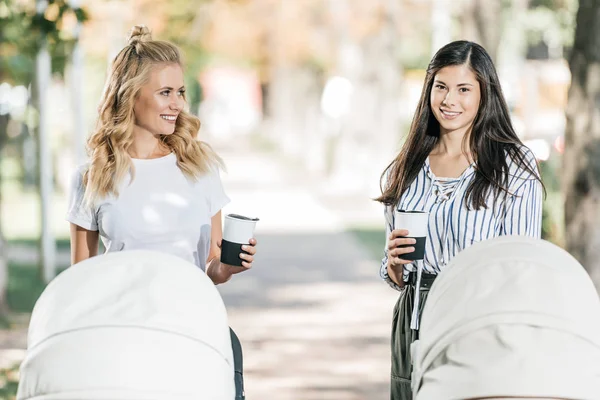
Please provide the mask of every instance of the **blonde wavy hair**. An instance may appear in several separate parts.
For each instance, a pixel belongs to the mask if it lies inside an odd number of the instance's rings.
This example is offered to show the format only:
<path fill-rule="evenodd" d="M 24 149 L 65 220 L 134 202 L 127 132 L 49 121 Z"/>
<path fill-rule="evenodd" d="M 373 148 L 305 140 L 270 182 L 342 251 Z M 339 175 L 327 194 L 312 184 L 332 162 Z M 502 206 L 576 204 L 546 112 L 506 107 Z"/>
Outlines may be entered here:
<path fill-rule="evenodd" d="M 134 177 L 134 166 L 127 152 L 133 142 L 134 104 L 142 87 L 149 79 L 150 73 L 155 66 L 163 64 L 177 64 L 183 68 L 180 51 L 174 44 L 164 41 L 152 40 L 151 33 L 146 26 L 134 26 L 129 34 L 128 43 L 116 56 L 111 66 L 99 107 L 99 116 L 96 129 L 88 139 L 87 146 L 90 159 L 89 165 L 83 177 L 86 188 L 85 197 L 87 204 L 93 204 L 95 200 L 110 195 L 118 196 L 118 186 L 129 173 Z M 172 151 L 176 156 L 178 166 L 187 178 L 195 180 L 216 167 L 224 168 L 223 161 L 212 149 L 209 145 L 196 139 L 201 124 L 198 118 L 182 110 L 177 118 L 174 133 L 160 136 L 161 143 Z"/>

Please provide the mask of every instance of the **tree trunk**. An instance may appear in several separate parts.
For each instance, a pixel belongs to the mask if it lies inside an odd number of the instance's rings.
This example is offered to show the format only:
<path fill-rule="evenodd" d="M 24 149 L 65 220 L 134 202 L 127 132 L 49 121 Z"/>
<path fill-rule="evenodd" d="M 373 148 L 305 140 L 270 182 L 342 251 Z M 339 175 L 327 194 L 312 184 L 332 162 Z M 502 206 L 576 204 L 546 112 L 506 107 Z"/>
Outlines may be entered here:
<path fill-rule="evenodd" d="M 462 36 L 467 39 L 477 42 L 485 48 L 495 62 L 497 61 L 503 23 L 502 17 L 503 7 L 501 1 L 476 0 L 466 0 L 464 4 L 466 10 L 460 14 L 460 18 L 462 29 Z"/>
<path fill-rule="evenodd" d="M 5 320 L 7 322 L 9 310 L 7 300 L 7 292 L 8 280 L 9 276 L 7 254 L 5 241 L 1 231 L 0 232 L 0 329 L 4 325 Z"/>
<path fill-rule="evenodd" d="M 53 191 L 53 182 L 52 153 L 50 142 L 48 124 L 48 89 L 50 85 L 52 60 L 48 48 L 48 41 L 44 38 L 36 56 L 35 72 L 33 88 L 33 103 L 38 112 L 38 120 L 36 132 L 36 137 L 38 146 L 39 190 L 41 229 L 39 246 L 41 259 L 40 268 L 40 275 L 46 284 L 54 278 L 55 272 L 56 249 L 55 239 L 50 226 L 50 203 Z M 42 15 L 48 4 L 42 0 L 37 0 L 38 13 Z"/>
<path fill-rule="evenodd" d="M 6 301 L 6 291 L 8 283 L 8 265 L 6 247 L 2 230 L 1 211 L 0 214 L 0 328 L 3 321 L 6 321 L 8 312 L 8 307 Z M 10 119 L 8 114 L 0 115 L 0 156 L 7 140 L 7 133 L 8 123 Z M 1 172 L 0 173 L 0 211 L 2 202 L 1 199 L 1 189 L 2 185 Z"/>
<path fill-rule="evenodd" d="M 565 137 L 565 151 L 563 163 L 563 191 L 565 195 L 565 212 L 566 246 L 568 251 L 581 262 L 591 276 L 597 288 L 600 289 L 600 78 L 600 0 L 580 0 L 576 23 L 576 29 L 573 47 L 569 62 L 572 78 L 567 109 L 567 123 Z"/>

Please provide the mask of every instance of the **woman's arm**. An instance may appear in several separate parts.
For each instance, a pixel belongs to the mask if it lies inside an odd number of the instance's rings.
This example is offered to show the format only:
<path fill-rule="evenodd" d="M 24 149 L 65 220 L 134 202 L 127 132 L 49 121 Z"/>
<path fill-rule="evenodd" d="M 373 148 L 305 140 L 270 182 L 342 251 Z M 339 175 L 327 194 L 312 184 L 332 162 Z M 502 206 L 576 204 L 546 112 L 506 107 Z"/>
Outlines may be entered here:
<path fill-rule="evenodd" d="M 69 205 L 66 218 L 70 225 L 71 265 L 87 259 L 94 256 L 98 255 L 99 235 L 97 213 L 94 207 L 87 205 L 84 199 L 86 190 L 82 180 L 87 167 L 81 166 L 74 171 L 71 181 L 71 186 L 69 200 Z"/>
<path fill-rule="evenodd" d="M 232 276 L 224 276 L 220 263 L 222 234 L 222 215 L 220 210 L 211 219 L 211 235 L 209 252 L 206 263 L 206 273 L 215 285 L 223 283 L 229 280 Z"/>
<path fill-rule="evenodd" d="M 221 210 L 211 218 L 211 239 L 209 253 L 207 258 L 206 271 L 207 276 L 212 280 L 215 285 L 227 282 L 233 275 L 247 270 L 251 268 L 256 252 L 256 246 L 257 242 L 255 238 L 250 238 L 249 244 L 242 247 L 243 251 L 250 254 L 241 253 L 240 257 L 242 258 L 242 266 L 232 266 L 220 263 L 222 236 L 222 225 Z"/>
<path fill-rule="evenodd" d="M 537 238 L 541 238 L 542 218 L 543 186 L 538 178 L 540 174 L 537 160 L 534 153 L 526 147 L 523 147 L 524 162 L 528 168 L 525 168 L 511 160 L 510 173 L 512 178 L 508 186 L 510 193 L 505 199 L 504 208 L 504 214 L 500 224 L 502 224 L 500 233 L 503 235 L 523 235 Z"/>
<path fill-rule="evenodd" d="M 393 208 L 389 206 L 385 206 L 384 210 L 384 214 L 386 222 L 386 241 L 384 249 L 384 256 L 381 262 L 380 269 L 380 277 L 388 283 L 393 288 L 400 291 L 404 288 L 404 265 L 412 261 L 401 260 L 402 254 L 413 251 L 415 248 L 398 248 L 399 245 L 407 245 L 414 244 L 414 239 L 408 239 L 402 238 L 409 233 L 405 230 L 394 230 L 394 217 Z"/>
<path fill-rule="evenodd" d="M 85 229 L 73 223 L 70 223 L 71 265 L 75 264 L 81 261 L 85 260 L 98 254 L 99 238 L 99 232 Z"/>
<path fill-rule="evenodd" d="M 531 178 L 521 183 L 513 195 L 508 198 L 505 207 L 505 214 L 503 224 L 502 234 L 507 235 L 523 235 L 537 238 L 541 238 L 543 197 L 542 183 L 535 179 Z"/>

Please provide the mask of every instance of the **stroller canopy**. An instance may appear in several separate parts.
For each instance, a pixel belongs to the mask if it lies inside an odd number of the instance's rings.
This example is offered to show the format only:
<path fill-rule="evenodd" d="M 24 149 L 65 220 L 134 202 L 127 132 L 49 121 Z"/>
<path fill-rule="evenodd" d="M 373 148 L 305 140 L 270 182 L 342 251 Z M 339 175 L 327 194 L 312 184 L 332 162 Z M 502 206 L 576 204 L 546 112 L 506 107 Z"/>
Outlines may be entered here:
<path fill-rule="evenodd" d="M 567 252 L 548 242 L 527 237 L 505 236 L 477 244 L 459 254 L 438 277 L 431 288 L 423 313 L 419 340 L 413 344 L 413 389 L 415 400 L 523 397 L 573 399 L 598 399 L 600 395 L 600 302 L 596 289 L 584 268 Z"/>
<path fill-rule="evenodd" d="M 115 399 L 232 400 L 235 395 L 232 349 L 226 311 L 220 295 L 211 280 L 196 266 L 172 255 L 148 251 L 125 251 L 94 257 L 70 267 L 51 282 L 36 303 L 29 326 L 27 355 L 21 366 L 17 400 L 104 400 Z"/>

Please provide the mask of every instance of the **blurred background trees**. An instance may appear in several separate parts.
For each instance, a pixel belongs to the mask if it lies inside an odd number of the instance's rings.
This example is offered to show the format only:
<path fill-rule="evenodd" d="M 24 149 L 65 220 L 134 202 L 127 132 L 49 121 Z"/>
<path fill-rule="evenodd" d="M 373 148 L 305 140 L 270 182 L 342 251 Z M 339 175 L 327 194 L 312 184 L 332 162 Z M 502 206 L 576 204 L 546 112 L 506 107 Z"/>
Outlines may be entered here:
<path fill-rule="evenodd" d="M 85 11 L 78 7 L 71 7 L 65 0 L 49 0 L 45 2 L 26 2 L 14 0 L 0 0 L 0 55 L 0 98 L 0 154 L 5 157 L 12 156 L 18 166 L 23 184 L 33 186 L 41 184 L 36 169 L 38 157 L 34 156 L 37 148 L 39 156 L 40 134 L 36 135 L 36 128 L 40 127 L 40 109 L 47 106 L 38 96 L 35 83 L 42 79 L 38 58 L 42 53 L 47 54 L 50 60 L 47 73 L 63 77 L 66 66 L 76 44 L 75 30 L 78 23 L 84 22 L 87 17 Z M 0 319 L 7 313 L 6 293 L 9 274 L 3 229 L 6 225 L 0 212 Z M 0 206 L 4 187 L 3 180 L 7 164 L 2 163 L 0 178 Z M 5 148 L 10 139 L 11 149 Z"/>
<path fill-rule="evenodd" d="M 68 246 L 68 226 L 63 220 L 69 176 L 75 165 L 83 162 L 83 140 L 94 127 L 97 104 L 110 60 L 125 43 L 126 32 L 135 24 L 147 24 L 157 39 L 171 40 L 182 47 L 186 62 L 185 74 L 190 111 L 199 115 L 203 124 L 200 136 L 219 148 L 247 143 L 295 168 L 314 182 L 314 191 L 340 203 L 358 197 L 366 199 L 378 195 L 380 173 L 398 151 L 419 97 L 426 66 L 435 51 L 451 40 L 468 39 L 482 43 L 494 57 L 518 134 L 537 154 L 549 192 L 544 211 L 544 237 L 566 247 L 585 263 L 593 264 L 592 246 L 596 223 L 592 217 L 579 217 L 581 210 L 590 208 L 588 216 L 596 213 L 593 171 L 592 134 L 598 106 L 593 89 L 598 16 L 596 0 L 371 0 L 201 0 L 158 0 L 48 1 L 43 13 L 37 13 L 35 0 L 0 0 L 0 67 L 0 186 L 4 201 L 0 209 L 0 225 L 13 249 L 27 254 L 27 262 L 37 267 L 43 260 L 34 246 L 43 229 L 39 213 L 38 141 L 34 133 L 40 113 L 35 107 L 34 84 L 36 57 L 43 42 L 47 42 L 52 67 L 49 94 L 47 133 L 51 154 L 53 188 L 47 224 L 58 239 L 57 269 L 66 266 L 62 255 Z M 72 49 L 78 43 L 82 65 L 77 76 Z M 371 223 L 380 230 L 381 214 L 374 203 Z M 573 70 L 573 77 L 567 123 L 565 112 Z M 567 198 L 567 231 L 563 222 L 565 194 Z M 578 6 L 581 22 L 575 35 L 575 19 Z M 566 146 L 565 175 L 559 174 Z M 588 171 L 585 186 L 580 178 L 582 169 Z"/>
<path fill-rule="evenodd" d="M 567 123 L 563 169 L 563 191 L 565 199 L 566 249 L 585 266 L 599 289 L 600 287 L 600 0 L 580 0 L 575 37 L 569 60 L 572 75 L 567 111 Z"/>

